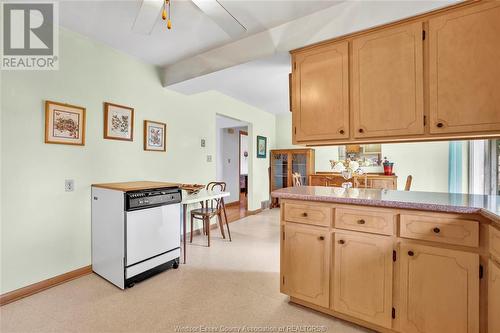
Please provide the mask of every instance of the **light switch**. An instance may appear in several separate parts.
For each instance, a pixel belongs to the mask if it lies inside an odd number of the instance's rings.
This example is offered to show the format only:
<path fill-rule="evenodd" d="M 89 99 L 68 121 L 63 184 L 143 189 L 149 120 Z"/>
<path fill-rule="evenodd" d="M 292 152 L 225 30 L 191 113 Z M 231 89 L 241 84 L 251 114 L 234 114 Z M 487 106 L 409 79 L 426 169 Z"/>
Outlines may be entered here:
<path fill-rule="evenodd" d="M 74 180 L 72 179 L 66 179 L 65 182 L 65 191 L 68 192 L 73 192 L 74 190 Z"/>
<path fill-rule="evenodd" d="M 207 162 L 212 162 L 212 155 L 207 155 Z"/>
<path fill-rule="evenodd" d="M 201 139 L 201 147 L 205 147 L 206 146 L 206 142 L 205 139 Z"/>

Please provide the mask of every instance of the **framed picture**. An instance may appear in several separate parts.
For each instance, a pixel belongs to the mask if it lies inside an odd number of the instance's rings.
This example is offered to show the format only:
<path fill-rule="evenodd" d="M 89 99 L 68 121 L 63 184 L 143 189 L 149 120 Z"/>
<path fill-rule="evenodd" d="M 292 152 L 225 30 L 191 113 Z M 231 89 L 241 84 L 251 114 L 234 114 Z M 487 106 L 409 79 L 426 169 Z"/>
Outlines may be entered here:
<path fill-rule="evenodd" d="M 86 109 L 82 107 L 61 103 L 50 101 L 45 101 L 45 143 L 57 144 L 80 145 L 85 145 L 85 119 Z"/>
<path fill-rule="evenodd" d="M 147 120 L 144 120 L 144 150 L 151 151 L 166 151 L 166 124 L 164 123 Z"/>
<path fill-rule="evenodd" d="M 129 141 L 133 141 L 134 110 L 133 108 L 128 107 L 111 103 L 105 102 L 104 105 L 104 138 L 108 139 Z"/>
<path fill-rule="evenodd" d="M 267 150 L 267 138 L 262 136 L 257 136 L 257 158 L 266 158 Z"/>

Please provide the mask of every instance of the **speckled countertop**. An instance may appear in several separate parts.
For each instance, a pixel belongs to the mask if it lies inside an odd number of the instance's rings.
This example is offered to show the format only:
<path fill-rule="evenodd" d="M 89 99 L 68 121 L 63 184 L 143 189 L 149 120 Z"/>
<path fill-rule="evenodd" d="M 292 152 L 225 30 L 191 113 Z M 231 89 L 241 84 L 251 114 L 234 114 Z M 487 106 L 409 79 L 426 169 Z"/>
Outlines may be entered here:
<path fill-rule="evenodd" d="M 347 204 L 352 204 L 405 209 L 413 209 L 452 213 L 481 214 L 500 225 L 500 196 L 475 195 L 432 192 L 404 191 L 354 188 L 346 189 L 335 187 L 309 186 L 299 186 L 280 189 L 272 192 L 272 196 L 277 198 L 329 202 Z"/>

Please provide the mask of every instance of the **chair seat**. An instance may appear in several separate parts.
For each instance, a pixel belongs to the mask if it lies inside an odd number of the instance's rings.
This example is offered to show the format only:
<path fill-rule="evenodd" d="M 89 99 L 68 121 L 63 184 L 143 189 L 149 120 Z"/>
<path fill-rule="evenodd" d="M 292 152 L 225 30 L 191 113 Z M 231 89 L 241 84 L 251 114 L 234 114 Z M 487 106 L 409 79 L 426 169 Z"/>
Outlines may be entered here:
<path fill-rule="evenodd" d="M 218 211 L 216 208 L 204 207 L 203 208 L 195 209 L 191 210 L 191 215 L 214 215 L 218 213 Z"/>

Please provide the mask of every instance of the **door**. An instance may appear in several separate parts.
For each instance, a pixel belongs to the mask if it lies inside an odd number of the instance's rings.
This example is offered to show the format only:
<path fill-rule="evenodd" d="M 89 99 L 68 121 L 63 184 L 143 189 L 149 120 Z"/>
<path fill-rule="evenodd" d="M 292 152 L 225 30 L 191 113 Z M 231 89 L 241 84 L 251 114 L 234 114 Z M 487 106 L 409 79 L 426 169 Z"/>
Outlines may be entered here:
<path fill-rule="evenodd" d="M 402 243 L 399 257 L 401 268 L 400 292 L 401 306 L 396 315 L 400 312 L 401 331 L 408 333 L 440 333 L 444 332 L 465 333 L 477 333 L 479 329 L 479 255 L 472 253 L 412 244 Z"/>
<path fill-rule="evenodd" d="M 293 77 L 294 81 L 295 94 L 293 118 L 294 134 L 296 141 L 344 139 L 349 137 L 349 115 L 348 42 L 342 42 L 315 48 L 307 52 L 296 54 L 294 62 L 295 69 Z"/>
<path fill-rule="evenodd" d="M 334 262 L 333 303 L 333 310 L 391 329 L 392 321 L 392 280 L 393 264 L 392 257 L 393 247 L 392 238 L 385 236 L 380 236 L 357 233 L 336 232 L 334 246 L 335 258 Z"/>
<path fill-rule="evenodd" d="M 488 267 L 489 267 L 488 294 L 488 332 L 500 332 L 500 269 L 500 265 L 497 264 L 490 259 Z"/>
<path fill-rule="evenodd" d="M 354 39 L 352 43 L 352 108 L 354 123 L 354 138 L 381 137 L 424 134 L 423 93 L 423 58 L 422 23 L 417 23 L 384 30 Z"/>
<path fill-rule="evenodd" d="M 180 204 L 172 204 L 158 207 L 126 212 L 126 265 L 129 266 L 138 262 L 180 247 Z"/>
<path fill-rule="evenodd" d="M 329 305 L 329 283 L 330 261 L 329 233 L 327 228 L 291 223 L 285 224 L 285 268 L 284 283 L 289 295 L 314 304 L 327 308 Z"/>
<path fill-rule="evenodd" d="M 430 133 L 467 133 L 475 131 L 500 131 L 500 68 L 499 64 L 500 54 L 500 2 L 496 1 L 491 2 L 436 17 L 429 21 L 429 45 L 430 57 L 429 61 L 430 105 Z"/>

